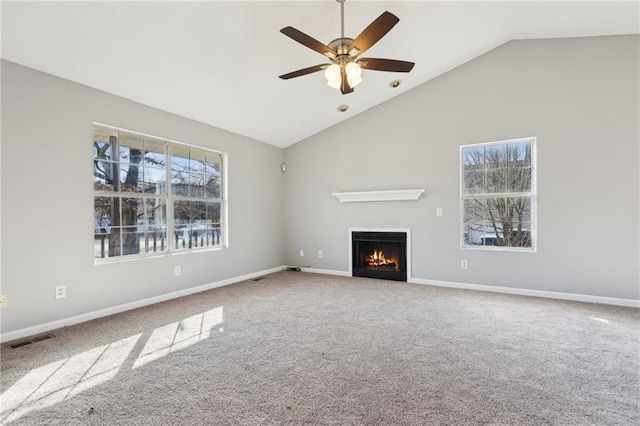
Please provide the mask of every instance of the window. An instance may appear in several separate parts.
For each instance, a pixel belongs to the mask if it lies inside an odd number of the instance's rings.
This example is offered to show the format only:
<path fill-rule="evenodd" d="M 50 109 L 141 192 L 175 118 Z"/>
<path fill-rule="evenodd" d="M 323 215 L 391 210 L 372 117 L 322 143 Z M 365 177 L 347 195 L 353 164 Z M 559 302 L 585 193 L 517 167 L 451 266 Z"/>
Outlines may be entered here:
<path fill-rule="evenodd" d="M 161 253 L 222 247 L 224 243 L 225 201 L 223 187 L 224 154 L 200 148 L 100 125 L 94 125 L 93 131 L 94 243 L 94 258 L 99 259 L 149 255 Z"/>
<path fill-rule="evenodd" d="M 461 244 L 463 248 L 484 248 L 535 251 L 535 211 L 536 207 L 535 190 L 535 138 L 513 140 L 462 146 L 460 151 L 461 155 Z"/>

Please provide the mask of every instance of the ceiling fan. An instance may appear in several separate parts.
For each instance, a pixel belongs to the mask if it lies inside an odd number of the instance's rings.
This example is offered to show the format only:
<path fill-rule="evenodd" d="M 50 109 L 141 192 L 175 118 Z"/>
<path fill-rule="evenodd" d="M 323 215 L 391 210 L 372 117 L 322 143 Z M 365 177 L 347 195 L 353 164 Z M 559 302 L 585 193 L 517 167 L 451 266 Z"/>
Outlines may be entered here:
<path fill-rule="evenodd" d="M 286 80 L 323 70 L 329 86 L 340 90 L 343 95 L 353 92 L 355 86 L 362 81 L 361 75 L 362 69 L 391 72 L 410 72 L 415 64 L 411 62 L 390 59 L 370 58 L 360 58 L 362 54 L 376 43 L 385 35 L 399 22 L 399 18 L 387 11 L 382 14 L 367 27 L 354 39 L 344 37 L 344 0 L 336 0 L 341 6 L 341 37 L 332 41 L 327 45 L 290 26 L 283 28 L 280 32 L 307 47 L 326 56 L 330 61 L 330 63 L 316 65 L 279 76 L 279 78 Z"/>

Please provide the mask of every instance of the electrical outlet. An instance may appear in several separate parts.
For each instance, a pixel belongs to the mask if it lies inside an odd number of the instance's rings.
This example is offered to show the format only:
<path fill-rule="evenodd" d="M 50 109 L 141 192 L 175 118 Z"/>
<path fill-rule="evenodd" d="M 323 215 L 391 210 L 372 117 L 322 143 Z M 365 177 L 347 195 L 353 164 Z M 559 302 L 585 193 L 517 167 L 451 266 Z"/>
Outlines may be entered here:
<path fill-rule="evenodd" d="M 67 295 L 66 285 L 60 285 L 55 287 L 55 297 L 58 298 L 65 298 Z"/>
<path fill-rule="evenodd" d="M 181 274 L 181 268 L 180 266 L 176 266 L 175 269 L 175 276 L 180 276 Z"/>
<path fill-rule="evenodd" d="M 304 252 L 305 251 L 301 250 L 299 252 L 300 257 L 304 257 Z"/>
<path fill-rule="evenodd" d="M 318 251 L 318 258 L 323 258 L 323 253 L 322 251 Z"/>
<path fill-rule="evenodd" d="M 461 260 L 461 269 L 465 270 L 469 267 L 468 266 L 467 260 Z"/>
<path fill-rule="evenodd" d="M 0 309 L 8 307 L 7 306 L 7 296 L 5 295 L 0 295 Z"/>
<path fill-rule="evenodd" d="M 443 214 L 442 208 L 437 208 L 436 211 L 436 216 L 441 217 Z"/>

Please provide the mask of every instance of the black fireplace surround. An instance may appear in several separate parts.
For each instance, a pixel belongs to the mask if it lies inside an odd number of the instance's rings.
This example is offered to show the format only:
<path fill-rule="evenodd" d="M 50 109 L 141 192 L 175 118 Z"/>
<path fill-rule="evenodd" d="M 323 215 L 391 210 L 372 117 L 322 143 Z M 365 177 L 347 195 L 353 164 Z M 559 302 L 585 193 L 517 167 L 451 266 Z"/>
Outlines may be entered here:
<path fill-rule="evenodd" d="M 384 279 L 407 282 L 406 249 L 406 245 L 407 237 L 405 232 L 352 232 L 352 276 Z"/>

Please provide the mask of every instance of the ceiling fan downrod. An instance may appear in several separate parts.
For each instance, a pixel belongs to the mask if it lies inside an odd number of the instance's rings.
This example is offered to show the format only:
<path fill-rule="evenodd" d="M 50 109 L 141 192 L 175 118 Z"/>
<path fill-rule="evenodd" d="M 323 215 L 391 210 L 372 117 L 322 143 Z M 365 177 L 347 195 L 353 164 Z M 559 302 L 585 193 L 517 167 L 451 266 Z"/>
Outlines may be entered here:
<path fill-rule="evenodd" d="M 331 48 L 335 50 L 338 54 L 338 58 L 334 59 L 335 63 L 344 64 L 350 60 L 345 56 L 349 54 L 347 51 L 348 46 L 353 42 L 353 39 L 345 37 L 345 27 L 344 8 L 344 4 L 346 0 L 336 0 L 336 2 L 340 3 L 341 13 L 341 34 L 340 38 L 332 40 L 328 45 Z"/>
<path fill-rule="evenodd" d="M 344 28 L 344 4 L 345 0 L 335 0 L 341 4 L 341 38 L 345 38 L 344 33 L 345 33 Z"/>

